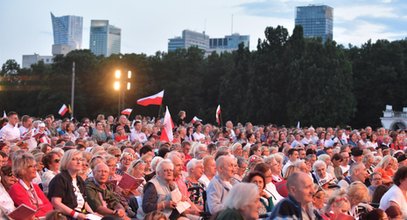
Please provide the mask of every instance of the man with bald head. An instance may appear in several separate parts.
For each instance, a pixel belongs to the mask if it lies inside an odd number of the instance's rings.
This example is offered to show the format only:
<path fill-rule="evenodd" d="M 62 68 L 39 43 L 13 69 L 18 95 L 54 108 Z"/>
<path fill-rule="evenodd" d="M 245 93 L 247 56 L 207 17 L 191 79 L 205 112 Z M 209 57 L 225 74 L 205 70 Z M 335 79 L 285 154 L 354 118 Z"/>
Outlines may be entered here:
<path fill-rule="evenodd" d="M 287 218 L 292 219 L 300 219 L 307 220 L 316 219 L 312 208 L 308 205 L 312 202 L 315 191 L 313 182 L 311 178 L 305 173 L 301 172 L 295 172 L 289 176 L 287 180 L 288 198 L 286 198 L 277 203 L 272 213 L 271 214 L 270 219 L 282 218 L 283 219 Z"/>
<path fill-rule="evenodd" d="M 229 155 L 225 155 L 219 157 L 216 161 L 216 169 L 218 173 L 215 177 L 213 177 L 208 186 L 207 191 L 207 203 L 209 212 L 212 214 L 216 213 L 224 209 L 223 201 L 232 187 L 231 180 L 234 175 L 234 158 Z"/>
<path fill-rule="evenodd" d="M 86 182 L 86 193 L 88 202 L 90 206 L 93 210 L 99 214 L 103 215 L 113 215 L 117 216 L 121 218 L 127 219 L 125 210 L 126 210 L 120 202 L 120 197 L 113 191 L 113 185 L 107 184 L 109 175 L 109 168 L 106 164 L 102 162 L 97 164 L 92 171 L 95 178 L 89 178 Z"/>

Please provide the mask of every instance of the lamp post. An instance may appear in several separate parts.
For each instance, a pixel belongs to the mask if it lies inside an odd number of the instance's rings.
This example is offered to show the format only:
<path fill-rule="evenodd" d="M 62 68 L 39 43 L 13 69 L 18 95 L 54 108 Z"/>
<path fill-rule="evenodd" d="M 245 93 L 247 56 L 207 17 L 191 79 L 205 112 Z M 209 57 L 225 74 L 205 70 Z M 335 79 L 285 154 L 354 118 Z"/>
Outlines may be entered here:
<path fill-rule="evenodd" d="M 125 90 L 130 90 L 131 88 L 131 84 L 130 80 L 132 76 L 132 72 L 129 70 L 127 73 L 127 79 L 126 77 L 122 77 L 122 73 L 121 70 L 116 70 L 114 76 L 115 74 L 115 80 L 113 86 L 114 90 L 117 91 L 118 91 L 118 115 L 120 115 L 121 109 L 124 109 L 125 97 Z M 126 87 L 124 86 L 122 85 L 126 85 Z"/>

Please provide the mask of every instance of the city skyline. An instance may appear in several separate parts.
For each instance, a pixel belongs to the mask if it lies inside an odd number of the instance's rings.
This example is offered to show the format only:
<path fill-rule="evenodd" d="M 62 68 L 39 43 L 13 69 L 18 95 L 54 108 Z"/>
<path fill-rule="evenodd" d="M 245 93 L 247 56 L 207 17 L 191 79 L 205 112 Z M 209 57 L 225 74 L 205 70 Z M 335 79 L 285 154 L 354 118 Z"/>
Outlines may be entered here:
<path fill-rule="evenodd" d="M 407 16 L 402 13 L 407 10 L 407 3 L 402 1 L 381 0 L 371 1 L 364 0 L 354 1 L 347 0 L 339 1 L 328 0 L 323 2 L 308 0 L 291 1 L 287 0 L 253 0 L 217 1 L 213 0 L 199 1 L 174 0 L 170 1 L 137 1 L 125 0 L 118 3 L 106 0 L 73 1 L 55 1 L 47 0 L 36 2 L 17 0 L 5 0 L 0 2 L 0 6 L 8 9 L 0 15 L 0 22 L 3 32 L 0 42 L 0 63 L 2 64 L 9 59 L 15 59 L 21 66 L 22 60 L 22 55 L 29 54 L 51 55 L 53 41 L 51 20 L 49 17 L 50 11 L 59 16 L 72 15 L 83 17 L 83 30 L 82 49 L 89 49 L 90 20 L 95 19 L 105 19 L 122 29 L 121 53 L 144 53 L 151 56 L 158 51 L 166 51 L 169 38 L 177 37 L 182 30 L 187 29 L 199 32 L 205 31 L 210 37 L 221 37 L 234 33 L 245 35 L 250 35 L 250 42 L 252 50 L 256 49 L 258 39 L 264 39 L 264 29 L 268 26 L 283 25 L 291 35 L 295 20 L 295 7 L 313 4 L 319 5 L 323 4 L 334 8 L 334 34 L 333 39 L 346 47 L 349 43 L 358 46 L 370 39 L 374 42 L 378 39 L 396 40 L 403 39 L 407 36 Z M 233 16 L 233 26 L 231 21 Z"/>

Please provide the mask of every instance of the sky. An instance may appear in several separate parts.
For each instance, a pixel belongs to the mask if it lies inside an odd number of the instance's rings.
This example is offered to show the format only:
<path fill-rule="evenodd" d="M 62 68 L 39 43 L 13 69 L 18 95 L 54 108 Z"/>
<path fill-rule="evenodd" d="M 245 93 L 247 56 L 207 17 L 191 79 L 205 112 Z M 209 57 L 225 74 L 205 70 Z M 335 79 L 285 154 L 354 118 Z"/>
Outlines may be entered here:
<path fill-rule="evenodd" d="M 89 40 L 90 20 L 95 19 L 103 19 L 122 30 L 121 53 L 141 53 L 152 55 L 159 51 L 167 51 L 168 39 L 182 34 L 182 30 L 187 29 L 199 32 L 205 31 L 208 36 L 219 38 L 234 33 L 245 35 L 250 35 L 250 50 L 256 50 L 258 38 L 263 39 L 265 27 L 283 25 L 291 34 L 294 27 L 296 6 L 317 5 L 328 5 L 334 8 L 334 24 L 333 37 L 336 42 L 345 46 L 349 44 L 360 46 L 370 39 L 374 42 L 378 39 L 386 39 L 390 41 L 403 39 L 407 38 L 407 13 L 407 1 L 403 0 L 298 0 L 150 0 L 43 0 L 36 1 L 26 0 L 0 0 L 0 7 L 2 11 L 0 15 L 0 66 L 8 59 L 14 59 L 21 65 L 23 55 L 31 54 L 50 55 L 53 42 L 52 28 L 50 12 L 57 16 L 74 15 L 83 17 L 83 32 L 82 49 L 89 49 Z"/>

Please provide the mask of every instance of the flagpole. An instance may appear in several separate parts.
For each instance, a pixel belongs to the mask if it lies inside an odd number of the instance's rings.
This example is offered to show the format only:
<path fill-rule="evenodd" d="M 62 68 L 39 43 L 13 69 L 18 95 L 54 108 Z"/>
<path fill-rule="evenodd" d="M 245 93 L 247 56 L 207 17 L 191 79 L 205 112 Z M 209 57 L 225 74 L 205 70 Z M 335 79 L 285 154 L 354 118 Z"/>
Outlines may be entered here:
<path fill-rule="evenodd" d="M 163 102 L 162 100 L 160 107 L 159 105 L 159 109 L 157 119 L 160 119 L 160 115 L 162 111 L 162 106 Z M 164 100 L 164 97 L 163 98 Z"/>
<path fill-rule="evenodd" d="M 75 117 L 74 116 L 74 98 L 75 82 L 75 62 L 73 62 L 72 67 L 72 79 L 71 94 L 71 107 L 72 109 L 71 114 L 71 118 Z"/>

